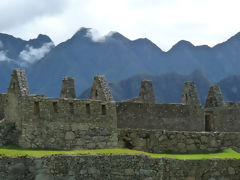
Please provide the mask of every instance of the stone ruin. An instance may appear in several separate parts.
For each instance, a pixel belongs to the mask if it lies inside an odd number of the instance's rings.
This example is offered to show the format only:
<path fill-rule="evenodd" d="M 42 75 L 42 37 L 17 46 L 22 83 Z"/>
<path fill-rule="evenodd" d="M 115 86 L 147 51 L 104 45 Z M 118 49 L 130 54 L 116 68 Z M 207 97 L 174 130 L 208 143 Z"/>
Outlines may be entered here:
<path fill-rule="evenodd" d="M 205 108 L 220 107 L 222 107 L 224 105 L 223 100 L 222 94 L 220 89 L 219 86 L 215 85 L 213 86 L 211 86 L 209 90 L 205 105 Z"/>
<path fill-rule="evenodd" d="M 104 76 L 95 76 L 92 85 L 89 99 L 77 99 L 74 84 L 74 79 L 70 77 L 63 78 L 60 98 L 50 98 L 43 95 L 38 95 L 30 94 L 26 77 L 24 70 L 20 69 L 14 69 L 7 93 L 0 93 L 0 144 L 14 143 L 27 148 L 82 149 L 94 149 L 122 147 L 127 148 L 132 148 L 149 152 L 175 152 L 181 150 L 181 152 L 199 152 L 203 151 L 212 152 L 220 149 L 229 147 L 240 148 L 240 102 L 228 102 L 224 103 L 219 86 L 212 86 L 209 91 L 204 109 L 201 105 L 195 84 L 191 82 L 184 83 L 181 103 L 156 103 L 153 85 L 151 81 L 146 80 L 142 81 L 140 90 L 139 97 L 133 99 L 120 102 L 115 102 L 107 82 Z"/>
<path fill-rule="evenodd" d="M 134 102 L 151 103 L 156 103 L 156 100 L 154 90 L 152 83 L 152 81 L 148 80 L 144 80 L 141 82 L 140 93 L 139 91 L 139 96 L 128 100 L 126 101 L 130 102 Z"/>
<path fill-rule="evenodd" d="M 153 87 L 152 82 L 153 81 L 147 80 L 143 80 L 141 83 L 140 93 L 139 94 L 139 98 L 138 98 L 141 102 L 148 103 L 156 103 L 156 101 Z"/>
<path fill-rule="evenodd" d="M 76 98 L 76 94 L 75 90 L 74 79 L 71 77 L 65 77 L 64 79 L 63 77 L 62 83 L 62 87 L 60 95 L 61 98 Z"/>
<path fill-rule="evenodd" d="M 20 96 L 26 96 L 30 94 L 27 81 L 26 79 L 26 75 L 24 70 L 22 69 L 17 69 L 13 70 L 12 76 L 8 90 L 11 93 L 18 94 Z"/>
<path fill-rule="evenodd" d="M 113 97 L 111 93 L 110 89 L 106 80 L 104 76 L 95 76 L 94 79 L 91 90 L 89 99 L 97 100 L 108 101 L 113 101 Z"/>
<path fill-rule="evenodd" d="M 184 85 L 182 95 L 182 104 L 187 105 L 199 105 L 199 106 L 201 105 L 200 100 L 198 96 L 197 90 L 194 82 L 185 82 Z"/>

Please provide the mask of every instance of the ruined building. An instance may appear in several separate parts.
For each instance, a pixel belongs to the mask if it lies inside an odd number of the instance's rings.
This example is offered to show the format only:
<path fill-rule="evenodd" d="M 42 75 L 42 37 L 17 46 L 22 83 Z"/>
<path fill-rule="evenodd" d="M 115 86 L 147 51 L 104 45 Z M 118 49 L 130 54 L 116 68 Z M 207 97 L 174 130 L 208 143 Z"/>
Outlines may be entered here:
<path fill-rule="evenodd" d="M 211 152 L 229 147 L 237 149 L 240 149 L 240 103 L 234 103 L 232 102 L 224 103 L 219 86 L 212 86 L 209 91 L 204 108 L 201 105 L 195 84 L 192 82 L 185 82 L 182 94 L 182 103 L 176 104 L 156 103 L 152 82 L 146 80 L 142 81 L 139 97 L 120 102 L 115 102 L 104 76 L 96 76 L 94 78 L 89 99 L 83 100 L 77 99 L 74 84 L 74 79 L 70 77 L 65 77 L 62 82 L 62 88 L 60 92 L 60 98 L 50 98 L 43 95 L 38 95 L 30 94 L 24 70 L 20 69 L 13 70 L 7 94 L 0 94 L 0 145 L 12 143 L 28 148 L 82 149 L 116 148 L 117 147 L 130 148 L 158 153 L 163 152 L 200 152 L 204 151 Z"/>

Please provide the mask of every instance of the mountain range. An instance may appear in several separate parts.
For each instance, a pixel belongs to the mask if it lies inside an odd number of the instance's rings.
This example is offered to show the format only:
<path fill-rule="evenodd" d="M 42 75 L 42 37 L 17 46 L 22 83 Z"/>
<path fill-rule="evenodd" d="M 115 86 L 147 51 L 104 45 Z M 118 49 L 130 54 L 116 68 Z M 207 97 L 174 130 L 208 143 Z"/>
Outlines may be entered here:
<path fill-rule="evenodd" d="M 160 75 L 140 74 L 135 75 L 125 79 L 113 83 L 109 83 L 110 88 L 114 98 L 117 101 L 121 101 L 130 99 L 138 96 L 140 88 L 141 82 L 143 80 L 152 80 L 154 91 L 156 97 L 156 101 L 160 103 L 181 103 L 181 98 L 184 82 L 191 81 L 195 82 L 201 103 L 204 105 L 208 94 L 209 87 L 215 84 L 220 86 L 222 93 L 224 101 L 240 101 L 240 75 L 229 76 L 223 79 L 217 83 L 211 83 L 203 72 L 197 69 L 188 75 L 184 75 L 177 73 L 168 73 Z M 87 99 L 90 94 L 90 87 L 80 94 L 79 99 Z"/>
<path fill-rule="evenodd" d="M 109 82 L 117 82 L 127 78 L 129 80 L 133 79 L 144 74 L 148 74 L 146 78 L 151 78 L 155 82 L 155 78 L 162 78 L 161 83 L 164 78 L 175 78 L 175 89 L 181 89 L 183 80 L 188 80 L 188 75 L 197 69 L 208 78 L 206 84 L 219 82 L 220 85 L 229 83 L 233 83 L 239 79 L 240 70 L 240 33 L 238 33 L 224 42 L 212 47 L 206 45 L 200 46 L 195 46 L 188 41 L 182 40 L 175 44 L 169 51 L 165 52 L 147 38 L 142 38 L 134 40 L 129 39 L 117 32 L 112 33 L 99 40 L 94 40 L 91 33 L 91 29 L 87 28 L 82 28 L 69 39 L 55 46 L 51 39 L 45 35 L 40 35 L 35 39 L 27 41 L 5 34 L 0 34 L 0 79 L 1 83 L 0 90 L 2 92 L 6 91 L 9 81 L 12 68 L 25 68 L 29 82 L 30 92 L 44 94 L 51 97 L 58 97 L 60 92 L 61 84 L 61 79 L 65 76 L 71 76 L 75 78 L 77 93 L 81 93 L 90 86 L 94 75 L 105 75 Z M 223 92 L 233 93 L 230 99 L 239 98 L 234 96 L 234 92 L 238 90 L 238 85 L 229 91 L 228 87 L 223 87 Z M 161 91 L 162 95 L 158 97 L 158 100 L 168 101 L 163 99 L 167 96 Z M 120 99 L 130 97 L 131 93 L 130 90 L 128 96 L 116 95 Z M 156 86 L 164 89 L 163 82 Z M 227 99 L 229 99 L 228 95 L 224 95 Z M 170 98 L 169 101 L 174 99 L 176 98 Z M 177 80 L 180 85 L 176 84 Z M 174 86 L 170 88 L 174 89 Z"/>

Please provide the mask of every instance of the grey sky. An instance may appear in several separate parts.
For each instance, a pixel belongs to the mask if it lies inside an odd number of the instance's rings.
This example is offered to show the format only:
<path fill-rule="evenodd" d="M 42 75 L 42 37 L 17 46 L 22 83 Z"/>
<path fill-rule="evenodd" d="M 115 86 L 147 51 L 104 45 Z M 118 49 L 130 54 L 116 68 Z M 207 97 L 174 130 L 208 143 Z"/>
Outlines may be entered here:
<path fill-rule="evenodd" d="M 167 50 L 178 41 L 183 39 L 191 41 L 194 45 L 207 44 L 212 46 L 225 40 L 240 31 L 240 23 L 239 21 L 240 13 L 239 9 L 240 5 L 240 0 L 147 0 L 118 0 L 120 1 L 108 0 L 24 0 L 2 0 L 0 3 L 0 31 L 6 33 L 25 39 L 35 38 L 40 33 L 49 35 L 53 40 L 57 44 L 66 40 L 72 36 L 80 27 L 90 27 L 96 29 L 100 35 L 104 35 L 111 31 L 118 31 L 130 39 L 134 39 L 142 37 L 147 37 L 159 46 L 162 50 Z"/>

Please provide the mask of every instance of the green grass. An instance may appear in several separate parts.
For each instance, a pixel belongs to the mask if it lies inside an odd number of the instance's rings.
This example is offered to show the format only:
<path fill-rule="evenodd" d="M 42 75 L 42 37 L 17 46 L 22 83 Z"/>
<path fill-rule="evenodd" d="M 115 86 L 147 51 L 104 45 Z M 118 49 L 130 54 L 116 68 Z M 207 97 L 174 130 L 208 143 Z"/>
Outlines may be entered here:
<path fill-rule="evenodd" d="M 123 154 L 134 155 L 138 154 L 147 155 L 153 158 L 165 158 L 186 159 L 240 159 L 240 153 L 238 153 L 231 149 L 226 149 L 223 151 L 218 153 L 198 154 L 156 154 L 148 153 L 140 151 L 127 149 L 108 149 L 86 150 L 74 150 L 70 151 L 50 150 L 46 150 L 28 149 L 24 149 L 14 146 L 6 146 L 0 148 L 0 156 L 13 157 L 27 156 L 34 157 L 39 157 L 55 155 L 93 155 L 102 154 L 100 155 L 109 154 Z"/>

